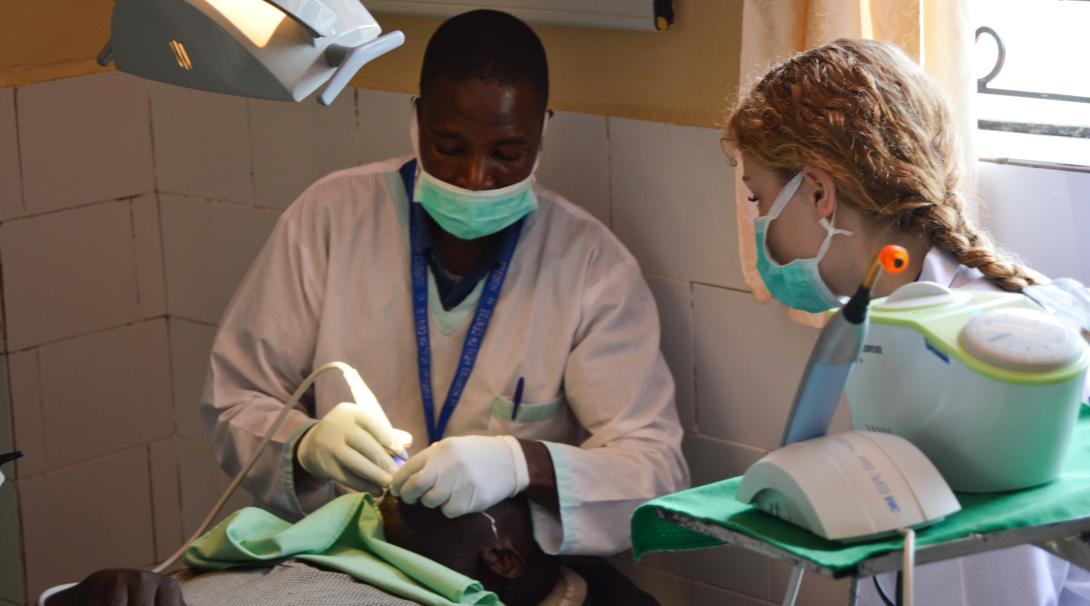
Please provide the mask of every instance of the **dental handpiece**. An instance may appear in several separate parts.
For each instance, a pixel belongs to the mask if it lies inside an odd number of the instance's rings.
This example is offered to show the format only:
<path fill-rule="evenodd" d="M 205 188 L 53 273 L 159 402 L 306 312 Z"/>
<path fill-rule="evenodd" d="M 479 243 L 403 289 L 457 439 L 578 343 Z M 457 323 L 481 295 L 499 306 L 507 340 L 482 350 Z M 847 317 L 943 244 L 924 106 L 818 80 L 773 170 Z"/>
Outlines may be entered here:
<path fill-rule="evenodd" d="M 867 313 L 872 289 L 883 269 L 890 274 L 900 273 L 908 267 L 909 253 L 901 246 L 889 245 L 884 247 L 872 261 L 858 290 L 846 304 L 834 313 L 818 337 L 800 381 L 781 441 L 783 445 L 826 435 L 847 380 L 862 351 L 868 328 Z"/>

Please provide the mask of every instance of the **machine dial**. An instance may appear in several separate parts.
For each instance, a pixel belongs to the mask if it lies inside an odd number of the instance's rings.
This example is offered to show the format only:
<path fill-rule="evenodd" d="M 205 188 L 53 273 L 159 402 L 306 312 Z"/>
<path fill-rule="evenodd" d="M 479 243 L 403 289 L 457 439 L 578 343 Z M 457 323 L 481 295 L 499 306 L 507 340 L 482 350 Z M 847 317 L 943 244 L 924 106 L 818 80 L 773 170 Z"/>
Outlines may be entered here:
<path fill-rule="evenodd" d="M 998 309 L 983 313 L 971 319 L 962 329 L 959 335 L 960 343 L 969 354 L 989 364 L 1011 370 L 1027 372 L 1037 372 L 1059 369 L 1077 361 L 1082 351 L 1081 338 L 1058 319 L 1042 311 L 1030 309 Z"/>

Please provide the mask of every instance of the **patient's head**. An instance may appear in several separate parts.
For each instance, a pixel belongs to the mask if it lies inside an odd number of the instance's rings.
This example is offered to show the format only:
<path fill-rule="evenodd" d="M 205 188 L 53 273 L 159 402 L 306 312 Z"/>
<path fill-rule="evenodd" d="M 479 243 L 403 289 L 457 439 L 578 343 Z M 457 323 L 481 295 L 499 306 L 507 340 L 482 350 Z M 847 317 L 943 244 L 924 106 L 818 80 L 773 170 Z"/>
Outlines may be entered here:
<path fill-rule="evenodd" d="M 556 584 L 559 566 L 556 559 L 543 553 L 534 539 L 528 505 L 524 498 L 509 499 L 487 510 L 487 515 L 475 513 L 448 520 L 438 509 L 404 503 L 388 494 L 379 505 L 383 516 L 386 538 L 389 542 L 429 558 L 482 583 L 485 588 L 496 593 L 503 602 L 515 606 L 538 604 Z M 495 532 L 490 517 L 495 521 Z"/>

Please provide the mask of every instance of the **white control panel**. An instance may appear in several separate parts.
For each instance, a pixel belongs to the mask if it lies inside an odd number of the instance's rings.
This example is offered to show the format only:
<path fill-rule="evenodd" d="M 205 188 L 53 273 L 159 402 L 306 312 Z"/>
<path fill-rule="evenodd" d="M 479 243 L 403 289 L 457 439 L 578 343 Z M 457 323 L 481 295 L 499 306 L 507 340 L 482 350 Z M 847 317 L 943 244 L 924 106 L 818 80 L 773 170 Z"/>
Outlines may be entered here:
<path fill-rule="evenodd" d="M 980 314 L 966 323 L 959 336 L 960 343 L 969 354 L 989 364 L 1011 370 L 1029 372 L 1049 371 L 1064 367 L 1078 360 L 1081 353 L 1080 337 L 1058 319 L 1042 311 L 1030 309 L 998 309 Z"/>

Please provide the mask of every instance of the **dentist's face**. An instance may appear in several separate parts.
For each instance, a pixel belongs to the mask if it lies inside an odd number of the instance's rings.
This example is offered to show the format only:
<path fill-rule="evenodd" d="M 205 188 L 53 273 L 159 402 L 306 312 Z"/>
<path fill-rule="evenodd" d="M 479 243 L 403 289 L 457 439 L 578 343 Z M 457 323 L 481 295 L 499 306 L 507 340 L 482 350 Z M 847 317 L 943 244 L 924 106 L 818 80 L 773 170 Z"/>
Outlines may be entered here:
<path fill-rule="evenodd" d="M 418 101 L 418 126 L 421 162 L 428 173 L 448 183 L 470 190 L 487 190 L 500 188 L 517 183 L 530 175 L 541 144 L 541 131 L 544 118 L 544 105 L 533 85 L 528 82 L 510 85 L 472 78 L 458 81 L 443 78 L 434 84 Z"/>
<path fill-rule="evenodd" d="M 814 257 L 826 235 L 819 223 L 822 216 L 817 207 L 817 201 L 821 199 L 820 185 L 809 177 L 804 177 L 801 186 L 779 216 L 769 224 L 767 235 L 769 251 L 777 262 L 785 264 L 797 259 Z M 749 200 L 758 206 L 758 215 L 763 216 L 769 213 L 773 203 L 793 175 L 786 175 L 759 162 L 746 154 L 742 154 L 743 180 L 750 193 Z"/>

